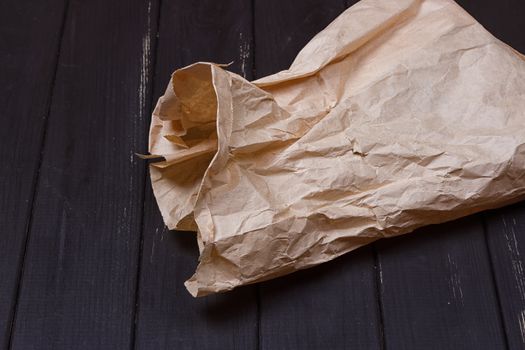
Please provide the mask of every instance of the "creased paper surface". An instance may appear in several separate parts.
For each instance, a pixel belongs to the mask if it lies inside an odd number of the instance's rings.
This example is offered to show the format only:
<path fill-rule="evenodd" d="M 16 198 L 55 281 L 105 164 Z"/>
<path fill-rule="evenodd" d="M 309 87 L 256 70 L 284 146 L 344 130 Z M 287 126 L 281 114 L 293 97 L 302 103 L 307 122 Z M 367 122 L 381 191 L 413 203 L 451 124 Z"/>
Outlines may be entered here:
<path fill-rule="evenodd" d="M 346 11 L 307 44 L 288 70 L 251 82 L 214 64 L 197 63 L 176 71 L 154 111 L 151 125 L 149 151 L 165 160 L 149 165 L 153 189 L 165 222 L 169 229 L 196 230 L 201 253 L 198 269 L 185 284 L 192 295 L 201 296 L 272 278 L 322 263 L 380 238 L 407 233 L 421 226 L 450 220 L 486 209 L 505 205 L 525 197 L 525 60 L 523 56 L 491 35 L 452 0 L 363 0 Z"/>

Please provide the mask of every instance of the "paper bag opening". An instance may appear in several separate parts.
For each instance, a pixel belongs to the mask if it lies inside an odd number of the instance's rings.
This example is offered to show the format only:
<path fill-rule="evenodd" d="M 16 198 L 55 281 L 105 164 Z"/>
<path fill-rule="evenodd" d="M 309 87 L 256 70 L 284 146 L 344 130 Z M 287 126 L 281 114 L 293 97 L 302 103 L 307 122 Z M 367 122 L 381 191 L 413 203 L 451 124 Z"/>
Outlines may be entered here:
<path fill-rule="evenodd" d="M 213 84 L 212 65 L 203 63 L 197 63 L 176 71 L 173 75 L 165 93 L 160 99 L 153 113 L 150 134 L 150 141 L 149 150 L 151 154 L 157 154 L 162 156 L 164 161 L 150 164 L 153 191 L 160 205 L 162 216 L 169 229 L 190 230 L 197 229 L 192 213 L 198 196 L 199 188 L 207 170 L 217 154 L 218 142 L 217 122 L 218 104 L 217 95 Z"/>

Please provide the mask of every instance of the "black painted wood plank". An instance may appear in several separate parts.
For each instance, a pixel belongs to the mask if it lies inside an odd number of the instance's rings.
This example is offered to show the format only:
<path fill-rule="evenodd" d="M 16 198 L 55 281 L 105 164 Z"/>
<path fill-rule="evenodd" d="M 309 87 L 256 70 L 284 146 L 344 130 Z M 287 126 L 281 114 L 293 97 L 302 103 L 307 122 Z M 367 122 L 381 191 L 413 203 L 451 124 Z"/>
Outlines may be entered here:
<path fill-rule="evenodd" d="M 375 279 L 373 254 L 370 248 L 364 248 L 320 266 L 260 284 L 260 349 L 379 349 L 381 342 L 379 312 Z M 258 78 L 287 68 L 302 47 L 345 9 L 345 2 L 336 0 L 280 1 L 256 0 L 255 15 L 255 43 L 256 71 Z"/>
<path fill-rule="evenodd" d="M 525 201 L 513 206 L 485 213 L 486 232 L 498 289 L 504 323 L 510 349 L 521 349 L 525 348 L 525 249 Z"/>
<path fill-rule="evenodd" d="M 127 349 L 132 344 L 138 255 L 139 251 L 145 165 L 134 157 L 134 152 L 145 147 L 147 124 L 146 111 L 147 107 L 151 41 L 155 31 L 156 3 L 139 0 L 107 1 L 103 0 L 83 1 L 74 0 L 69 4 L 59 61 L 35 202 L 12 339 L 12 349 Z"/>
<path fill-rule="evenodd" d="M 378 244 L 383 284 L 382 288 L 386 343 L 387 347 L 397 347 L 418 348 L 423 347 L 439 349 L 452 347 L 469 349 L 490 348 L 504 348 L 508 345 L 515 349 L 521 338 L 520 328 L 509 329 L 508 318 L 514 317 L 521 302 L 516 295 L 510 296 L 501 286 L 512 282 L 512 262 L 504 248 L 507 242 L 503 228 L 490 227 L 500 235 L 495 239 L 492 232 L 488 233 L 492 256 L 487 254 L 480 215 L 471 218 L 419 231 L 414 237 L 395 238 L 392 242 Z M 459 0 L 459 4 L 495 35 L 521 51 L 525 51 L 525 38 L 522 33 L 525 4 L 517 0 L 508 0 L 497 2 L 486 0 Z M 501 330 L 503 321 L 500 316 L 500 303 L 507 306 L 503 311 L 507 331 L 505 335 Z M 498 291 L 494 290 L 493 268 L 500 287 Z M 506 305 L 507 298 L 514 300 Z M 491 267 L 491 258 L 495 264 Z M 458 292 L 461 297 L 458 302 Z M 409 325 L 403 328 L 401 324 Z M 407 301 L 406 295 L 411 296 Z"/>
<path fill-rule="evenodd" d="M 525 54 L 525 35 L 523 34 L 525 30 L 525 2 L 521 0 L 501 0 L 497 1 L 487 0 L 457 0 L 457 3 L 461 6 L 488 30 L 499 39 L 510 45 L 517 50 Z"/>
<path fill-rule="evenodd" d="M 229 293 L 193 299 L 182 284 L 194 273 L 198 258 L 198 249 L 193 232 L 170 232 L 164 226 L 148 180 L 145 202 L 144 237 L 140 287 L 139 312 L 137 322 L 137 349 L 255 349 L 257 344 L 257 304 L 255 286 L 247 286 Z M 210 61 L 220 63 L 235 62 L 227 68 L 251 79 L 252 67 L 252 23 L 250 2 L 243 0 L 202 1 L 194 2 L 178 0 L 162 2 L 155 77 L 155 100 L 163 94 L 172 72 L 176 69 L 197 61 Z"/>
<path fill-rule="evenodd" d="M 488 241 L 502 312 L 508 343 L 510 349 L 525 349 L 525 277 L 523 271 L 525 260 L 522 256 L 525 251 L 525 204 L 523 203 L 484 214 L 486 228 L 486 237 Z M 482 24 L 497 37 L 521 52 L 525 54 L 525 23 L 523 19 L 525 15 L 525 2 L 518 0 L 505 0 L 496 2 L 487 0 L 459 0 L 458 3 L 462 6 Z"/>
<path fill-rule="evenodd" d="M 50 97 L 51 88 L 55 72 L 56 62 L 65 5 L 63 0 L 37 1 L 27 1 L 9 0 L 0 2 L 0 102 L 0 183 L 0 282 L 0 347 L 7 347 L 16 298 L 20 271 L 24 253 L 27 230 L 33 197 L 35 180 L 39 162 Z"/>
<path fill-rule="evenodd" d="M 319 32 L 323 29 L 345 10 L 347 3 L 343 0 L 289 0 L 285 1 L 273 0 L 255 0 L 255 23 L 254 27 L 255 45 L 255 64 L 257 79 L 288 68 L 300 50 Z"/>
<path fill-rule="evenodd" d="M 384 327 L 385 343 L 387 349 L 505 349 L 506 345 L 495 288 L 480 215 L 444 224 L 427 227 L 408 235 L 383 240 L 376 244 L 380 265 L 381 297 Z"/>
<path fill-rule="evenodd" d="M 508 208 L 491 214 L 488 224 L 487 237 L 491 254 L 487 254 L 484 239 L 482 223 L 478 221 L 481 215 L 428 229 L 419 230 L 416 237 L 407 236 L 395 239 L 379 249 L 383 280 L 383 295 L 386 343 L 386 347 L 431 348 L 493 349 L 509 347 L 513 349 L 523 349 L 523 322 L 520 318 L 524 302 L 516 275 L 513 271 L 519 260 L 513 258 L 519 249 L 519 229 L 511 228 L 517 216 L 515 212 L 508 217 Z M 462 6 L 493 34 L 522 52 L 525 52 L 525 38 L 523 34 L 525 4 L 518 0 L 508 0 L 497 2 L 486 0 L 459 0 L 458 3 Z M 498 290 L 494 290 L 493 274 L 497 280 Z M 408 292 L 413 296 L 413 301 L 405 299 Z M 463 298 L 458 302 L 458 290 Z M 499 329 L 505 325 L 505 333 Z"/>

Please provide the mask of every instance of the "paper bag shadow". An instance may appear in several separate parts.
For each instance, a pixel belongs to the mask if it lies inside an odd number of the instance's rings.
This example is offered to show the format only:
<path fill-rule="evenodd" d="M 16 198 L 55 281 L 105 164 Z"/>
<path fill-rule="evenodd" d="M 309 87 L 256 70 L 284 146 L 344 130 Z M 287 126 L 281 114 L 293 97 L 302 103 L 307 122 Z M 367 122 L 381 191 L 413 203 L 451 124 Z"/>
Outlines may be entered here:
<path fill-rule="evenodd" d="M 190 277 L 194 272 L 198 262 L 199 252 L 194 232 L 170 231 L 167 236 L 167 249 L 176 252 L 177 256 L 171 256 L 175 258 L 175 262 L 178 266 L 178 273 L 184 275 L 184 279 L 178 278 L 176 288 L 177 298 L 182 299 L 185 306 L 193 314 L 192 317 L 202 318 L 207 325 L 219 329 L 226 328 L 236 323 L 256 322 L 257 302 L 257 293 L 255 285 L 239 288 L 227 293 L 220 293 L 198 298 L 193 298 L 187 291 L 182 282 Z M 227 320 L 225 320 L 225 315 L 228 315 Z M 253 314 L 254 320 L 250 319 Z"/>
<path fill-rule="evenodd" d="M 271 280 L 238 288 L 232 291 L 208 296 L 190 301 L 211 324 L 224 324 L 224 315 L 227 314 L 231 321 L 238 322 L 251 314 L 257 314 L 257 307 L 283 307 L 291 301 L 303 298 L 310 300 L 321 300 L 328 297 L 333 293 L 343 293 L 348 287 L 361 288 L 373 293 L 377 287 L 377 263 L 375 255 L 397 259 L 410 258 L 411 255 L 425 255 L 438 257 L 452 250 L 462 251 L 474 242 L 481 248 L 485 244 L 483 236 L 483 218 L 499 214 L 501 210 L 524 210 L 525 201 L 506 208 L 473 215 L 446 223 L 424 227 L 410 234 L 384 239 L 346 254 L 332 261 Z M 194 270 L 198 257 L 198 251 L 194 233 L 169 234 L 178 250 L 192 256 L 195 265 L 185 267 L 188 271 L 188 277 Z"/>
<path fill-rule="evenodd" d="M 182 285 L 177 287 L 192 306 L 198 312 L 200 317 L 205 317 L 209 324 L 220 328 L 224 327 L 225 320 L 224 315 L 228 315 L 228 322 L 239 322 L 246 319 L 251 314 L 256 316 L 259 312 L 258 307 L 261 307 L 261 300 L 270 301 L 275 305 L 281 301 L 285 304 L 294 298 L 306 297 L 323 299 L 333 289 L 344 291 L 346 286 L 364 283 L 370 285 L 366 288 L 373 288 L 375 275 L 373 251 L 371 246 L 365 246 L 341 257 L 332 261 L 271 280 L 241 287 L 229 292 L 216 294 L 194 299 L 184 289 Z M 198 262 L 198 249 L 194 235 L 196 233 L 184 232 L 170 232 L 169 245 L 179 253 L 191 258 L 194 264 L 186 264 L 184 270 L 188 278 L 193 272 Z"/>

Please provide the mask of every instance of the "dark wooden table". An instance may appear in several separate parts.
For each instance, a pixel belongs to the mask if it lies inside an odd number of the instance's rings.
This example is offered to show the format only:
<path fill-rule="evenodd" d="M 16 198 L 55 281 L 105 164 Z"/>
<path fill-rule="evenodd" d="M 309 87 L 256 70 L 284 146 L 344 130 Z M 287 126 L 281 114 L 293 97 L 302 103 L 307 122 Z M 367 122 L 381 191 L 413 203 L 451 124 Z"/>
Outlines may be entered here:
<path fill-rule="evenodd" d="M 230 293 L 193 300 L 182 286 L 197 264 L 197 247 L 192 233 L 167 231 L 163 224 L 149 184 L 145 162 L 135 158 L 134 152 L 145 152 L 151 108 L 163 92 L 172 70 L 199 60 L 227 63 L 233 61 L 231 69 L 250 79 L 285 69 L 306 42 L 352 3 L 341 0 L 89 0 L 5 0 L 0 3 L 0 231 L 0 347 L 16 349 L 444 349 L 525 349 L 525 203 L 420 230 L 416 234 L 385 240 L 321 266 L 269 282 L 245 287 Z M 523 0 L 461 0 L 462 5 L 499 38 L 525 53 L 525 4 Z"/>

